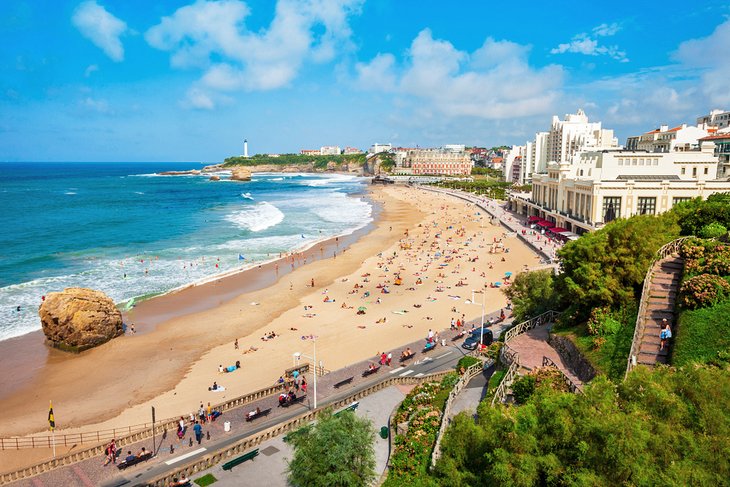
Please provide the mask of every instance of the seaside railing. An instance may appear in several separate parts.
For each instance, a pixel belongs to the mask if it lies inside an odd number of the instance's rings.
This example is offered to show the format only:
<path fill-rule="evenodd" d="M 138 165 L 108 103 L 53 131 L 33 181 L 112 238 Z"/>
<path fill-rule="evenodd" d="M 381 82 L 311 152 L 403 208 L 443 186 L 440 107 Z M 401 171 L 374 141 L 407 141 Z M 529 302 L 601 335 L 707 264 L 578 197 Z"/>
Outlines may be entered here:
<path fill-rule="evenodd" d="M 85 443 L 101 443 L 116 439 L 119 446 L 129 443 L 124 440 L 131 437 L 134 442 L 152 436 L 152 423 L 145 423 L 125 427 L 85 432 L 49 435 L 0 438 L 0 450 L 34 448 L 50 448 L 54 445 L 59 446 L 72 446 Z M 214 405 L 213 409 L 223 412 L 233 409 L 271 395 L 279 393 L 287 388 L 288 384 L 275 384 L 275 385 L 233 398 L 225 402 Z M 161 432 L 168 429 L 175 429 L 179 420 L 178 416 L 161 420 L 155 423 L 155 432 Z M 305 372 L 310 371 L 310 365 L 306 363 L 300 368 Z M 318 375 L 324 375 L 328 370 L 318 367 Z"/>
<path fill-rule="evenodd" d="M 640 304 L 637 316 L 630 352 L 627 361 L 625 378 L 633 368 L 635 364 L 643 337 L 646 321 L 645 316 L 647 303 L 650 297 L 651 282 L 653 277 L 653 270 L 656 262 L 666 257 L 679 252 L 683 242 L 692 237 L 681 237 L 670 242 L 661 247 L 650 264 L 645 276 L 640 300 Z"/>

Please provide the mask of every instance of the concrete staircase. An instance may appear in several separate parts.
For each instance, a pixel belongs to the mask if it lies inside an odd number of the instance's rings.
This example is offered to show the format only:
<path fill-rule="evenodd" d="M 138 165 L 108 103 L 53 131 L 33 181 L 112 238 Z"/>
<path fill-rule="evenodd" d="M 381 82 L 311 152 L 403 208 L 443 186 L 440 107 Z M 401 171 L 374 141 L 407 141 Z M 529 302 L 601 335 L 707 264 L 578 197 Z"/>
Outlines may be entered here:
<path fill-rule="evenodd" d="M 643 313 L 644 326 L 637 357 L 637 363 L 652 366 L 658 363 L 666 364 L 668 357 L 668 346 L 660 351 L 660 335 L 662 319 L 666 318 L 674 332 L 674 309 L 683 268 L 683 259 L 677 254 L 672 254 L 654 263 L 652 270 L 652 276 L 648 296 L 641 296 L 646 300 L 644 314 Z"/>

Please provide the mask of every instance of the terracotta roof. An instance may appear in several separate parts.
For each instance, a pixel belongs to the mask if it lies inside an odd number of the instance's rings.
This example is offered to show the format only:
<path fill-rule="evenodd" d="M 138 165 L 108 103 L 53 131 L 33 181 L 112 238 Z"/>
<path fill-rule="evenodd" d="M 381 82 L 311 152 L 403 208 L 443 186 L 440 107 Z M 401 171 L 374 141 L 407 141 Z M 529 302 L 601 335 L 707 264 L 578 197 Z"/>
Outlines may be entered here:
<path fill-rule="evenodd" d="M 644 133 L 647 134 L 652 134 L 661 132 L 658 130 L 660 129 L 655 129 L 655 130 Z"/>
<path fill-rule="evenodd" d="M 705 140 L 715 140 L 726 139 L 730 139 L 730 132 L 726 133 L 713 135 L 710 135 L 699 139 L 700 141 Z"/>
<path fill-rule="evenodd" d="M 679 126 L 672 128 L 667 131 L 668 132 L 674 132 L 679 130 L 683 128 L 682 126 Z"/>

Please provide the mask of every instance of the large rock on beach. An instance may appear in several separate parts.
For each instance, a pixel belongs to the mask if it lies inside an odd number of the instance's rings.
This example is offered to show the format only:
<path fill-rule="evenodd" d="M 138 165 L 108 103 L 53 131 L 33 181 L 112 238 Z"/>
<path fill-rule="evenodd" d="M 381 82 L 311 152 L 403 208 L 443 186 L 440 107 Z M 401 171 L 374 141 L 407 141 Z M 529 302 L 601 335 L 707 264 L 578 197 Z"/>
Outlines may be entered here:
<path fill-rule="evenodd" d="M 220 181 L 221 177 L 217 175 L 213 175 L 208 179 L 211 181 Z"/>
<path fill-rule="evenodd" d="M 100 345 L 123 333 L 121 312 L 117 309 L 112 299 L 102 292 L 85 288 L 66 288 L 63 292 L 50 292 L 39 308 L 39 313 L 44 334 L 52 346 L 66 351 L 79 352 Z"/>
<path fill-rule="evenodd" d="M 237 181 L 251 181 L 251 172 L 248 168 L 242 167 L 231 167 L 231 175 L 230 179 Z"/>

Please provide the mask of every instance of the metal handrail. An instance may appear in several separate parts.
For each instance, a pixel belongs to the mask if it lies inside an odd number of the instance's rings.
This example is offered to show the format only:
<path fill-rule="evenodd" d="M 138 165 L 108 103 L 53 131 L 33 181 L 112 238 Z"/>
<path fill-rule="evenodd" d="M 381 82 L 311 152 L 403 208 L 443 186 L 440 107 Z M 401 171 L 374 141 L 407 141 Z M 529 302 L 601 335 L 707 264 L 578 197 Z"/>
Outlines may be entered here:
<path fill-rule="evenodd" d="M 559 371 L 564 381 L 568 386 L 570 392 L 575 393 L 583 393 L 582 389 L 578 385 L 574 383 L 572 379 L 564 373 L 557 364 L 550 358 L 546 356 L 543 356 L 542 363 L 542 367 L 550 367 L 554 368 Z"/>
<path fill-rule="evenodd" d="M 635 326 L 634 334 L 626 366 L 625 378 L 633 368 L 635 364 L 643 337 L 646 323 L 645 316 L 647 302 L 650 296 L 649 293 L 653 276 L 654 266 L 656 262 L 668 256 L 679 252 L 682 243 L 687 240 L 695 237 L 681 237 L 670 242 L 661 247 L 657 252 L 649 266 L 644 280 L 638 313 Z"/>

